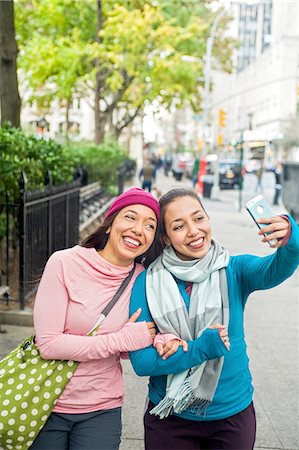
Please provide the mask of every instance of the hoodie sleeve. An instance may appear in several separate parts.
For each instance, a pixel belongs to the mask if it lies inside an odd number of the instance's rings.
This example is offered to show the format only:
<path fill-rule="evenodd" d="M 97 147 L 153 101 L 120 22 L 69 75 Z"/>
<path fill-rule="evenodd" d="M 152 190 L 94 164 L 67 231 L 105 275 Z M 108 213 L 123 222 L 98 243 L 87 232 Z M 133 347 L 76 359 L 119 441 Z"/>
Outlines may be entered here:
<path fill-rule="evenodd" d="M 210 359 L 218 358 L 224 355 L 228 352 L 219 335 L 218 330 L 214 329 L 208 329 L 203 332 L 201 336 L 195 340 L 188 343 L 188 351 L 186 352 L 180 347 L 177 352 L 164 361 L 152 345 L 142 350 L 131 352 L 129 354 L 131 362 L 136 373 L 141 376 L 155 376 L 173 374 L 177 373 L 198 365 Z M 144 270 L 137 278 L 134 284 L 131 297 L 130 314 L 140 307 L 142 308 L 142 313 L 138 320 L 153 321 L 147 304 L 145 283 L 146 273 Z"/>
<path fill-rule="evenodd" d="M 48 359 L 71 360 L 82 362 L 97 359 L 106 358 L 114 354 L 136 350 L 151 345 L 152 341 L 147 326 L 145 322 L 133 323 L 128 321 L 119 331 L 93 336 L 86 336 L 71 334 L 66 334 L 64 331 L 69 299 L 67 287 L 64 282 L 62 263 L 56 252 L 49 258 L 39 285 L 35 301 L 34 310 L 34 325 L 36 341 L 43 358 Z"/>

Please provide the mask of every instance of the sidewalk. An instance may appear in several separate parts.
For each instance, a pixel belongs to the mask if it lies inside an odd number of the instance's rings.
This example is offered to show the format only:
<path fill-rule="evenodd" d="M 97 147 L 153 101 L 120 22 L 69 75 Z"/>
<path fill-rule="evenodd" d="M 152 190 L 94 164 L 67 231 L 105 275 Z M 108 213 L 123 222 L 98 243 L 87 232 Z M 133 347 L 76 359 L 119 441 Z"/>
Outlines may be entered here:
<path fill-rule="evenodd" d="M 298 402 L 299 394 L 298 383 L 299 379 L 298 362 L 298 271 L 293 277 L 272 290 L 256 292 L 249 299 L 245 314 L 246 336 L 255 392 L 254 398 L 257 415 L 257 439 L 255 449 L 275 450 L 279 449 L 298 450 Z M 231 254 L 250 253 L 261 255 L 269 254 L 272 250 L 260 241 L 256 226 L 245 210 L 238 212 L 238 191 L 220 191 L 220 201 L 203 199 L 204 206 L 211 217 L 215 238 L 228 248 Z M 143 450 L 143 429 L 142 418 L 148 379 L 135 376 L 129 362 L 123 363 L 125 384 L 125 405 L 123 411 L 123 430 L 121 450 Z M 21 340 L 32 332 L 31 327 L 19 327 L 4 324 L 7 334 L 0 334 L 0 354 L 2 355 L 17 345 Z M 190 181 L 176 182 L 172 177 L 168 178 L 158 172 L 156 187 L 163 193 L 173 187 L 186 186 L 191 187 Z M 248 179 L 244 187 L 243 201 L 246 201 L 255 195 L 251 187 L 252 180 Z M 270 201 L 273 192 L 270 187 L 265 189 L 264 196 Z M 285 212 L 283 208 L 275 207 L 274 211 L 278 213 Z"/>
<path fill-rule="evenodd" d="M 255 449 L 275 450 L 279 449 L 298 450 L 298 402 L 299 394 L 298 383 L 299 379 L 298 362 L 298 271 L 293 277 L 272 290 L 256 292 L 249 299 L 245 314 L 245 329 L 248 351 L 255 390 L 254 399 L 257 416 L 257 437 Z M 215 238 L 228 248 L 231 254 L 250 253 L 261 255 L 269 254 L 272 250 L 260 242 L 256 226 L 245 210 L 238 212 L 238 191 L 220 191 L 220 201 L 203 199 L 204 206 L 211 217 Z M 147 378 L 136 377 L 127 361 L 124 365 L 125 383 L 125 406 L 123 412 L 123 433 L 121 450 L 143 450 L 143 427 L 142 420 L 144 401 L 147 390 Z M 156 186 L 162 193 L 173 187 L 191 186 L 190 182 L 175 182 L 172 177 L 168 179 L 158 173 Z M 252 179 L 248 179 L 244 191 L 244 202 L 255 195 L 251 187 Z M 272 188 L 265 189 L 264 196 L 271 202 Z M 274 211 L 278 213 L 286 211 L 281 207 L 275 207 Z"/>

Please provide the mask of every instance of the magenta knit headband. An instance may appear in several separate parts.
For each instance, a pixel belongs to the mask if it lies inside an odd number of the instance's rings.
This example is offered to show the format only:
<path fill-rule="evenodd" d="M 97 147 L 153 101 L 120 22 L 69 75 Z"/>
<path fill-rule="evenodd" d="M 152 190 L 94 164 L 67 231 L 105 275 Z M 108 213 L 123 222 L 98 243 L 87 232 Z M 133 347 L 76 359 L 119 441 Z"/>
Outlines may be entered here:
<path fill-rule="evenodd" d="M 118 212 L 123 208 L 130 205 L 137 204 L 141 204 L 151 208 L 154 212 L 159 221 L 160 215 L 160 207 L 158 201 L 154 198 L 152 194 L 138 187 L 134 187 L 119 195 L 113 202 L 110 206 L 105 215 L 105 219 L 109 217 L 116 212 Z"/>

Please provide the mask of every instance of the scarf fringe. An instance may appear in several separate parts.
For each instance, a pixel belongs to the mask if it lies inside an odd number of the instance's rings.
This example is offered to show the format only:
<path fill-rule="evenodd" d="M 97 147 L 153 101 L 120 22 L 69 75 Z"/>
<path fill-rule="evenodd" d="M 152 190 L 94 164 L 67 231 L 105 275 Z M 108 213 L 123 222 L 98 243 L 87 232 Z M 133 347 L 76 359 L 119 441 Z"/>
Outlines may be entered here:
<path fill-rule="evenodd" d="M 189 382 L 186 380 L 183 384 L 179 390 L 177 394 L 177 398 L 164 397 L 150 412 L 150 414 L 158 416 L 161 419 L 165 418 L 174 413 L 180 414 L 189 407 L 197 416 L 205 415 L 207 409 L 211 402 L 210 400 L 202 399 L 195 397 L 193 393 Z"/>

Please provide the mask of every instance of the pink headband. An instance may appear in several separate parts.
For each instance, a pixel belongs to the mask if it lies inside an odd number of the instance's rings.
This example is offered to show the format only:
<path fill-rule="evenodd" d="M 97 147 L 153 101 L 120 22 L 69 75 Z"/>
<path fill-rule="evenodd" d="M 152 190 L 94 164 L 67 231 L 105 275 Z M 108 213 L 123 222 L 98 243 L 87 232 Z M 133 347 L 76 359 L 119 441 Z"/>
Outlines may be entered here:
<path fill-rule="evenodd" d="M 160 207 L 158 201 L 154 198 L 152 194 L 138 187 L 134 187 L 119 195 L 113 202 L 110 206 L 105 215 L 105 219 L 109 217 L 116 212 L 118 212 L 123 208 L 130 205 L 137 204 L 141 204 L 151 208 L 154 212 L 159 221 L 160 215 Z"/>

